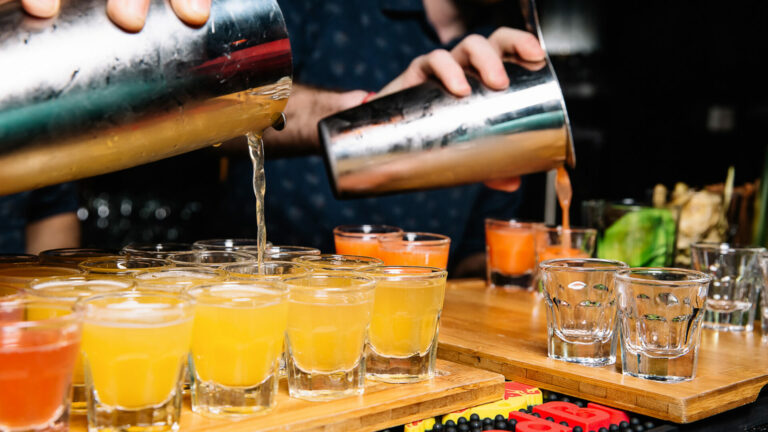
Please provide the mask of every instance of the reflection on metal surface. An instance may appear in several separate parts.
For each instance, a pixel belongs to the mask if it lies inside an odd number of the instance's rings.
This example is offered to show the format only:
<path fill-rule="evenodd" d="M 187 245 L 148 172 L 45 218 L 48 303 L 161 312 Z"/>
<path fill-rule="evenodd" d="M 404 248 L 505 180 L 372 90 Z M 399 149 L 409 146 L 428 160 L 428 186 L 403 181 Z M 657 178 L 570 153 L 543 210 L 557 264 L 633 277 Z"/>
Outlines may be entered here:
<path fill-rule="evenodd" d="M 456 185 L 548 170 L 564 164 L 575 165 L 575 157 L 568 118 L 559 84 L 549 59 L 535 64 L 508 57 L 504 63 L 511 83 L 508 89 L 501 91 L 489 90 L 475 74 L 467 73 L 472 92 L 470 96 L 458 98 L 448 93 L 441 84 L 433 80 L 323 119 L 319 125 L 319 135 L 324 147 L 327 166 L 335 194 L 341 198 L 349 198 Z M 521 7 L 529 31 L 541 38 L 534 0 L 521 0 Z"/>
<path fill-rule="evenodd" d="M 126 168 L 221 142 L 251 130 L 262 130 L 279 121 L 291 87 L 291 54 L 284 21 L 276 0 L 222 0 L 213 2 L 210 20 L 200 28 L 187 27 L 176 17 L 168 3 L 162 0 L 153 0 L 145 27 L 141 32 L 133 34 L 118 29 L 107 17 L 103 0 L 63 0 L 60 16 L 50 20 L 35 19 L 23 14 L 18 1 L 0 5 L 0 173 L 0 195 Z"/>

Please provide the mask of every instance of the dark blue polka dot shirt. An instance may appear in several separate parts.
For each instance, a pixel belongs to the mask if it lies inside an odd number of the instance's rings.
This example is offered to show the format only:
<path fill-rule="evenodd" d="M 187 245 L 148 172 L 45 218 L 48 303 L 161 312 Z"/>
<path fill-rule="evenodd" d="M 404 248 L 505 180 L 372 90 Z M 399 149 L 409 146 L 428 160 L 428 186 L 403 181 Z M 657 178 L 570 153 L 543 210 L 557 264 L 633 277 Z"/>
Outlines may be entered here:
<path fill-rule="evenodd" d="M 332 229 L 341 224 L 386 224 L 399 226 L 408 231 L 424 231 L 448 235 L 452 240 L 451 262 L 455 262 L 469 254 L 484 251 L 483 221 L 485 217 L 513 217 L 521 195 L 491 191 L 480 184 L 377 198 L 338 201 L 333 196 L 322 159 L 318 156 L 270 160 L 266 161 L 266 218 L 269 240 L 276 244 L 288 244 L 318 247 L 324 252 L 334 252 Z M 293 54 L 295 82 L 329 89 L 377 91 L 400 74 L 415 57 L 444 46 L 427 20 L 422 0 L 279 0 L 288 27 Z M 251 170 L 248 160 L 233 166 L 232 180 L 241 198 L 228 201 L 241 203 L 236 211 L 244 217 L 244 223 L 253 223 L 253 207 L 242 203 L 253 203 L 252 192 L 247 186 Z"/>

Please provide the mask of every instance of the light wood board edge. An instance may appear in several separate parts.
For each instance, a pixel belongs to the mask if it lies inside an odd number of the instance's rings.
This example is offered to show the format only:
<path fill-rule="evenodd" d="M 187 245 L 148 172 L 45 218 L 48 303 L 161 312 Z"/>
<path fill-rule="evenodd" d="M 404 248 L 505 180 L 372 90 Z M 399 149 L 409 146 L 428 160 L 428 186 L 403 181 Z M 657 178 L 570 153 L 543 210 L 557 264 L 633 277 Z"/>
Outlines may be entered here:
<path fill-rule="evenodd" d="M 560 376 L 526 365 L 516 365 L 508 359 L 498 358 L 479 354 L 451 344 L 441 342 L 438 348 L 438 358 L 502 374 L 508 379 L 552 391 L 586 399 L 590 401 L 677 423 L 688 423 L 705 418 L 754 402 L 762 389 L 768 382 L 767 376 L 733 384 L 714 392 L 687 399 L 677 399 L 672 396 L 674 388 L 670 386 L 670 397 L 663 399 L 649 397 L 641 390 L 634 391 L 625 387 L 591 384 L 582 377 L 574 375 Z M 718 395 L 727 395 L 731 402 L 724 405 Z"/>

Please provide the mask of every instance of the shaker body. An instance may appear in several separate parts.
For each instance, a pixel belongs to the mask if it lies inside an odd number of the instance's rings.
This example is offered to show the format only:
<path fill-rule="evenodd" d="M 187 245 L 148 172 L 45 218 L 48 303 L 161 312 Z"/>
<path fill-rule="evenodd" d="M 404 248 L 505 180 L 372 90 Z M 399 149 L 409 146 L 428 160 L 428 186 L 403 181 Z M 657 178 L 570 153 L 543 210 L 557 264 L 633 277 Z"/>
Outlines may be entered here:
<path fill-rule="evenodd" d="M 250 131 L 262 131 L 280 119 L 291 88 L 291 52 L 284 20 L 276 0 L 218 0 L 213 2 L 209 20 L 203 27 L 193 28 L 181 23 L 166 0 L 152 0 L 144 30 L 130 34 L 115 26 L 107 17 L 103 0 L 63 0 L 60 14 L 52 19 L 44 20 L 28 17 L 16 2 L 0 5 L 0 195 L 17 192 L 127 168 L 222 142 Z"/>

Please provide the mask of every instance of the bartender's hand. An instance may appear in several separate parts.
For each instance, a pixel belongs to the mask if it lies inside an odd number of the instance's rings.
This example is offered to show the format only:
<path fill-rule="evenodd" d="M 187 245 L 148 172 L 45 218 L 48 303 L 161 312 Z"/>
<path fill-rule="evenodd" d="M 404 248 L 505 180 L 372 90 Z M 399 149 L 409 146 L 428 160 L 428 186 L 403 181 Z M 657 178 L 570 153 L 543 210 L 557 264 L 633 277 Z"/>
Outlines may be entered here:
<path fill-rule="evenodd" d="M 151 0 L 107 0 L 107 14 L 114 23 L 125 30 L 131 32 L 138 32 L 143 28 Z M 187 24 L 193 26 L 203 25 L 208 19 L 212 0 L 171 0 L 171 6 L 178 17 Z M 29 15 L 41 18 L 51 18 L 59 12 L 60 0 L 21 0 L 22 6 Z"/>
<path fill-rule="evenodd" d="M 403 73 L 377 93 L 374 97 L 381 96 L 423 83 L 430 76 L 436 76 L 449 91 L 457 96 L 467 96 L 472 91 L 462 69 L 471 68 L 477 71 L 485 85 L 492 89 L 503 90 L 509 86 L 509 80 L 501 60 L 507 55 L 516 54 L 523 60 L 532 61 L 542 61 L 545 57 L 545 53 L 536 37 L 524 31 L 503 27 L 497 30 L 487 39 L 478 35 L 469 35 L 449 52 L 445 50 L 436 50 L 416 58 Z M 498 190 L 512 192 L 518 189 L 521 183 L 519 177 L 484 182 L 486 186 Z"/>

